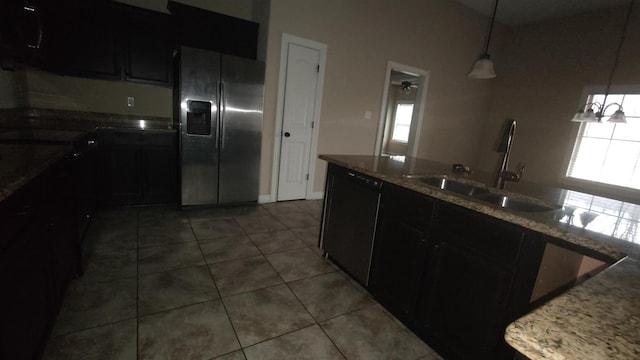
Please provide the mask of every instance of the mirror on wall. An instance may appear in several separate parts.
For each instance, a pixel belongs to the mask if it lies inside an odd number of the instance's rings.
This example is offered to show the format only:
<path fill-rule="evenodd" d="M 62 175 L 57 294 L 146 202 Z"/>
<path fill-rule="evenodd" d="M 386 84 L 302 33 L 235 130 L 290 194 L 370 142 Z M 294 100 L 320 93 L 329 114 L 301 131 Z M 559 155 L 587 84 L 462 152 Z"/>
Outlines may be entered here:
<path fill-rule="evenodd" d="M 376 155 L 416 156 L 426 93 L 426 88 L 429 72 L 397 63 L 389 62 L 387 69 L 381 114 L 376 147 Z"/>

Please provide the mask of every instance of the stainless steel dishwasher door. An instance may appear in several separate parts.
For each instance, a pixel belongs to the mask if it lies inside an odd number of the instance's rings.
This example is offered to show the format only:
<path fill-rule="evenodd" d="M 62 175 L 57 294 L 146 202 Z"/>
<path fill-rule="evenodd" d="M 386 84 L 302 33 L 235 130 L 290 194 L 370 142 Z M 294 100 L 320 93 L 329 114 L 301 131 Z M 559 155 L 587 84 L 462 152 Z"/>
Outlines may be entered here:
<path fill-rule="evenodd" d="M 331 165 L 328 172 L 326 202 L 322 230 L 321 248 L 348 273 L 364 286 L 368 285 L 369 275 L 378 209 L 382 181 L 368 177 L 346 169 Z"/>

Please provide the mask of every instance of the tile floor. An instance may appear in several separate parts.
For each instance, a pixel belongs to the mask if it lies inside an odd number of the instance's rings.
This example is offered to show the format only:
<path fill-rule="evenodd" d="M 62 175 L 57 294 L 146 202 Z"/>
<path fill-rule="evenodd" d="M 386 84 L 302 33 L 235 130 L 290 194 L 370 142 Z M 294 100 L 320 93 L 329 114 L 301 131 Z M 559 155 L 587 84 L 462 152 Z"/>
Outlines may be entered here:
<path fill-rule="evenodd" d="M 321 201 L 296 201 L 251 206 L 190 210 L 162 207 L 112 210 L 99 213 L 90 227 L 85 243 L 86 273 L 71 283 L 44 355 L 45 359 L 217 359 L 223 360 L 258 359 L 440 359 L 432 350 L 385 311 L 369 294 L 323 257 L 317 246 Z"/>

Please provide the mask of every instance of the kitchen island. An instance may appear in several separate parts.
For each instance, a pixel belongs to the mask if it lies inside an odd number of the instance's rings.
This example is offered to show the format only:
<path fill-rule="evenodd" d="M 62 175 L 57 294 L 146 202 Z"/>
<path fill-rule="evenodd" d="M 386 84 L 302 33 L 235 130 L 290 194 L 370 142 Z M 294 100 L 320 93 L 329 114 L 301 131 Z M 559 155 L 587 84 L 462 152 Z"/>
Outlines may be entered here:
<path fill-rule="evenodd" d="M 637 259 L 640 254 L 640 235 L 637 231 L 639 205 L 567 190 L 546 188 L 525 182 L 508 183 L 505 191 L 490 188 L 487 184 L 493 184 L 492 175 L 484 173 L 452 173 L 450 165 L 407 157 L 330 155 L 321 155 L 320 158 L 332 164 L 382 181 L 386 184 L 409 190 L 416 196 L 426 196 L 443 204 L 442 208 L 453 205 L 518 227 L 539 234 L 544 241 L 614 265 L 602 273 L 545 304 L 508 327 L 505 338 L 512 347 L 532 358 L 585 358 L 575 349 L 583 349 L 597 358 L 599 353 L 604 358 L 635 358 L 640 351 L 640 337 L 634 325 L 640 314 L 636 306 L 624 306 L 625 302 L 632 304 L 640 290 L 640 283 L 634 280 L 638 275 Z M 435 177 L 451 179 L 496 193 L 548 207 L 548 211 L 521 211 L 482 201 L 477 197 L 456 193 L 426 184 L 422 179 Z M 600 204 L 596 215 L 593 206 L 582 208 L 576 205 L 575 199 L 589 199 L 591 204 Z M 550 318 L 560 323 L 567 317 L 565 326 L 556 326 Z M 581 342 L 589 343 L 591 347 L 583 346 Z"/>

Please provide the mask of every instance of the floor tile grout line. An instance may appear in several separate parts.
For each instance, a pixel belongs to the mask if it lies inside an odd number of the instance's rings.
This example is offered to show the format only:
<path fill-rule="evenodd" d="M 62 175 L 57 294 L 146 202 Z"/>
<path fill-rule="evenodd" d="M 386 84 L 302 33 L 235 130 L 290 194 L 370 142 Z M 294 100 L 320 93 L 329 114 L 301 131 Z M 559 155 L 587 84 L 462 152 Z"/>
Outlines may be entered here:
<path fill-rule="evenodd" d="M 55 339 L 79 333 L 98 328 L 106 326 L 113 325 L 124 322 L 134 320 L 138 321 L 137 320 L 137 316 L 133 316 L 135 317 L 131 317 L 108 322 L 95 325 L 78 329 L 63 333 L 54 335 L 51 336 L 49 340 Z"/>
<path fill-rule="evenodd" d="M 348 358 L 329 335 L 325 329 L 324 329 L 320 323 L 318 323 L 318 326 L 327 338 L 337 350 L 345 360 L 348 360 Z"/>
<path fill-rule="evenodd" d="M 315 326 L 321 327 L 317 324 L 319 323 L 315 322 L 312 324 L 310 324 L 297 329 L 292 330 L 282 334 L 275 336 L 271 338 L 265 339 L 247 346 L 242 347 L 242 350 L 244 350 L 251 347 L 273 340 L 277 339 L 296 332 Z M 246 353 L 245 356 L 246 358 Z"/>
<path fill-rule="evenodd" d="M 140 315 L 139 318 L 140 319 L 155 315 L 182 309 L 192 306 L 197 305 L 201 305 L 210 302 L 215 302 L 216 300 L 220 301 L 223 299 L 219 298 L 213 298 L 205 300 L 201 301 L 197 301 L 189 304 L 180 305 L 169 309 L 166 309 L 145 314 Z"/>
<path fill-rule="evenodd" d="M 239 338 L 238 333 L 234 325 L 226 305 L 223 299 L 217 284 L 216 283 L 215 278 L 211 272 L 210 268 L 201 246 L 196 233 L 194 228 L 193 230 L 193 225 L 189 219 L 189 224 L 193 233 L 196 238 L 196 242 L 200 251 L 207 268 L 210 277 L 218 294 L 220 302 L 224 310 L 228 321 L 234 333 L 237 342 L 246 360 L 246 355 L 242 349 L 242 345 Z"/>

